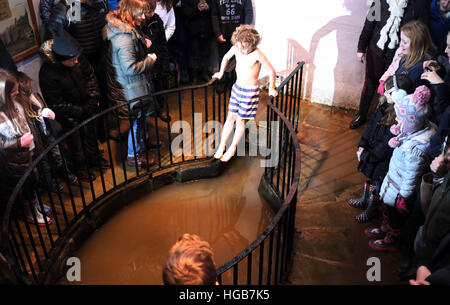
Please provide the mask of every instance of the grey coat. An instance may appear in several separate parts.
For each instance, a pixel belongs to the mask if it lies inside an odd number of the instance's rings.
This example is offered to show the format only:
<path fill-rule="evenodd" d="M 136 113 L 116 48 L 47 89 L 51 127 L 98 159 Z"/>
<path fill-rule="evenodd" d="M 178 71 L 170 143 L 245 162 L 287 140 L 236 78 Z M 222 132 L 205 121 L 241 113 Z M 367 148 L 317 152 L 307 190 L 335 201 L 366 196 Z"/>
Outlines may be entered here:
<path fill-rule="evenodd" d="M 427 153 L 431 138 L 436 133 L 436 127 L 433 123 L 429 122 L 427 126 L 423 129 L 413 133 L 404 138 L 401 145 L 395 148 L 389 164 L 389 169 L 387 174 L 383 181 L 380 192 L 380 196 L 384 203 L 390 206 L 395 206 L 396 197 L 399 193 L 403 198 L 407 199 L 413 194 L 422 174 L 424 173 L 429 165 L 430 158 Z"/>
<path fill-rule="evenodd" d="M 114 11 L 110 11 L 106 17 L 107 23 L 103 30 L 103 37 L 107 42 L 106 62 L 107 64 L 107 75 L 108 97 L 114 106 L 115 105 L 130 101 L 136 98 L 144 97 L 154 91 L 151 81 L 151 69 L 154 63 L 153 59 L 147 55 L 145 40 L 135 28 L 128 24 L 123 22 L 114 15 Z M 141 105 L 135 102 L 130 105 L 133 111 L 140 113 Z M 127 115 L 127 107 L 121 107 L 120 115 Z M 133 109 L 135 105 L 138 109 Z"/>

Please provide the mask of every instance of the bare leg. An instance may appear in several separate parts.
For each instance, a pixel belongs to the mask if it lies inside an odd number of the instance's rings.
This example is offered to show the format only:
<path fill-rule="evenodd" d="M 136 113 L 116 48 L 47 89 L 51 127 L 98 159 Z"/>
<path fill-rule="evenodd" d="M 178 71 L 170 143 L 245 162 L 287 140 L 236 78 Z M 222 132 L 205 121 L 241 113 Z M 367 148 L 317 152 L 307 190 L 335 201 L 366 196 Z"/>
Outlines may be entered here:
<path fill-rule="evenodd" d="M 238 114 L 229 113 L 225 122 L 220 142 L 219 146 L 214 156 L 214 158 L 219 159 L 221 158 L 225 150 L 226 143 L 230 135 L 233 130 L 234 122 L 236 121 L 237 115 Z"/>
<path fill-rule="evenodd" d="M 234 155 L 238 144 L 242 137 L 245 131 L 245 120 L 241 118 L 238 117 L 236 120 L 236 130 L 233 139 L 232 143 L 226 152 L 220 159 L 221 161 L 226 162 Z"/>

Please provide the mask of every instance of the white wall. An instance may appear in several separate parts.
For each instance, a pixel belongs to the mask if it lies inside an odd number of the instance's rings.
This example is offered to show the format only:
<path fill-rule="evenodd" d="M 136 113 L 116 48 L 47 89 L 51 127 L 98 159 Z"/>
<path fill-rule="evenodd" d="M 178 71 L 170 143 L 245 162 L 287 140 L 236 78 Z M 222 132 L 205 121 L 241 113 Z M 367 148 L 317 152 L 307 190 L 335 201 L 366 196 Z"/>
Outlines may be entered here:
<path fill-rule="evenodd" d="M 316 102 L 332 106 L 342 106 L 352 108 L 358 108 L 364 73 L 364 64 L 359 63 L 356 59 L 356 53 L 357 43 L 368 8 L 365 0 L 252 0 L 254 8 L 254 25 L 263 38 L 260 48 L 267 56 L 277 71 L 281 73 L 291 69 L 301 60 L 307 63 L 304 71 L 303 98 Z M 19 69 L 30 73 L 33 79 L 37 79 L 40 63 L 40 57 L 36 56 L 18 64 Z M 39 23 L 38 4 L 40 0 L 33 0 L 34 6 Z M 37 82 L 32 84 L 38 89 Z M 263 70 L 262 76 L 268 72 Z"/>
<path fill-rule="evenodd" d="M 263 37 L 260 47 L 274 66 L 277 72 L 292 69 L 298 61 L 305 61 L 307 65 L 304 71 L 304 86 L 303 97 L 314 102 L 335 106 L 357 108 L 364 76 L 364 65 L 357 61 L 356 56 L 357 44 L 368 8 L 365 0 L 322 0 L 318 1 L 304 0 L 278 0 L 274 1 L 262 0 L 253 0 L 255 16 L 255 27 Z"/>

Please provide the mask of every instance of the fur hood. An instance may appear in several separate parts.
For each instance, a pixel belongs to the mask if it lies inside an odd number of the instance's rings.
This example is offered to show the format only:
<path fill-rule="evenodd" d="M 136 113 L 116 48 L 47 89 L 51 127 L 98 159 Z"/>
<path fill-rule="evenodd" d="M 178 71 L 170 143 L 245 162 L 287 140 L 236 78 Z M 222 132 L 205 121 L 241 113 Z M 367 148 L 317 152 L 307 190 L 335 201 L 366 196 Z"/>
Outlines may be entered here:
<path fill-rule="evenodd" d="M 51 40 L 48 40 L 41 44 L 40 51 L 39 50 L 42 59 L 43 59 L 44 62 L 47 62 L 53 64 L 58 64 L 58 62 L 55 57 L 52 50 L 53 48 L 53 39 L 49 39 Z"/>
<path fill-rule="evenodd" d="M 106 15 L 106 19 L 107 23 L 104 28 L 103 31 L 103 39 L 106 40 L 111 40 L 114 36 L 122 34 L 131 34 L 133 38 L 133 39 L 137 39 L 142 38 L 140 34 L 138 33 L 134 27 L 129 24 L 122 21 L 114 15 L 115 11 L 111 11 Z"/>

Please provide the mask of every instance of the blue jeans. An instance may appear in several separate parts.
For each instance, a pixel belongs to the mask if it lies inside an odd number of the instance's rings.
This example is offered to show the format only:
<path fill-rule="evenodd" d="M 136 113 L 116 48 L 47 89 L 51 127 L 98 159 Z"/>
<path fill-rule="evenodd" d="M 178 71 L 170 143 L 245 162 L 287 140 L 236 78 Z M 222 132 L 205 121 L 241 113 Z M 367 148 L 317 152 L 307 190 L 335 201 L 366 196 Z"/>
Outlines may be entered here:
<path fill-rule="evenodd" d="M 144 137 L 144 131 L 142 123 L 142 119 L 132 120 L 132 125 L 130 128 L 128 136 L 128 157 L 134 157 L 135 153 L 139 153 L 141 149 L 141 143 L 143 143 Z M 133 148 L 133 136 L 134 137 L 135 151 Z"/>

